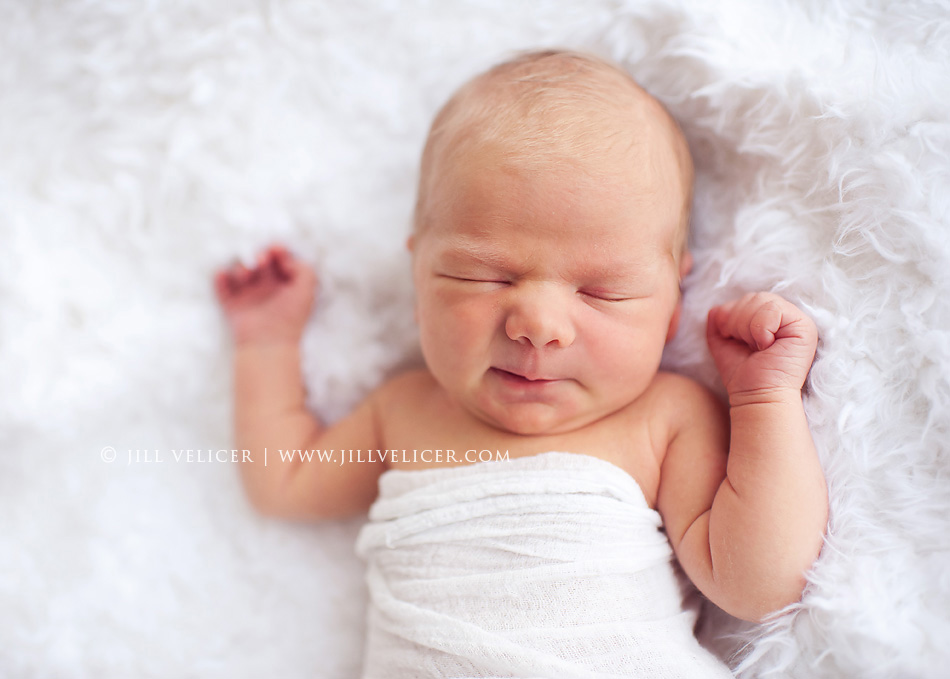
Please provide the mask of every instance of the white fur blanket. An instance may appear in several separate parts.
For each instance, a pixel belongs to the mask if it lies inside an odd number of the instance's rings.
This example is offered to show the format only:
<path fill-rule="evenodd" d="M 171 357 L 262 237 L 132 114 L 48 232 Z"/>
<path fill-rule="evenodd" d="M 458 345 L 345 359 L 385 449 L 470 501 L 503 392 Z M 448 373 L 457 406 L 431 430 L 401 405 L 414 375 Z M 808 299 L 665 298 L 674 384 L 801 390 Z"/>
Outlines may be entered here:
<path fill-rule="evenodd" d="M 319 306 L 305 340 L 305 368 L 313 409 L 334 420 L 384 377 L 416 358 L 405 248 L 417 159 L 431 115 L 461 80 L 519 48 L 553 45 L 586 48 L 619 59 L 669 106 L 689 135 L 698 167 L 693 246 L 697 264 L 686 285 L 686 318 L 665 363 L 712 384 L 716 383 L 700 327 L 708 306 L 744 290 L 773 289 L 809 307 L 823 336 L 806 403 L 831 492 L 830 534 L 801 607 L 767 628 L 739 629 L 747 677 L 942 677 L 950 665 L 950 204 L 950 112 L 947 101 L 950 13 L 946 2 L 676 0 L 400 1 L 209 0 L 200 2 L 0 2 L 0 8 L 0 563 L 0 675 L 83 677 L 352 677 L 359 674 L 367 601 L 354 541 L 364 518 L 310 527 L 260 520 L 248 509 L 233 464 L 207 452 L 231 447 L 229 342 L 211 292 L 212 270 L 273 240 L 285 242 L 322 272 Z M 736 628 L 713 616 L 704 630 L 714 637 Z"/>
<path fill-rule="evenodd" d="M 700 646 L 694 635 L 699 599 L 674 566 L 673 552 L 657 512 L 649 507 L 637 483 L 626 472 L 606 461 L 580 454 L 551 452 L 533 456 L 421 471 L 390 470 L 380 479 L 380 493 L 357 540 L 357 553 L 367 561 L 370 602 L 364 669 L 364 679 L 407 679 L 453 677 L 499 677 L 578 679 L 627 679 L 631 677 L 662 677 L 668 679 L 721 679 L 733 676 L 726 666 Z"/>

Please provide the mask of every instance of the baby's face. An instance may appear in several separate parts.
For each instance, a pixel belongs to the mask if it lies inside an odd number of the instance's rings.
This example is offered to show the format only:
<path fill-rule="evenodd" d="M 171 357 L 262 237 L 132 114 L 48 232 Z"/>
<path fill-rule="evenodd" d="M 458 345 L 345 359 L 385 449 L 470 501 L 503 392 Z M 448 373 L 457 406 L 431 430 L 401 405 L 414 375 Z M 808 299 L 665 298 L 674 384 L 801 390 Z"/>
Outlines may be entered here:
<path fill-rule="evenodd" d="M 414 276 L 423 353 L 434 378 L 465 408 L 491 426 L 521 434 L 550 434 L 574 430 L 621 409 L 642 394 L 657 373 L 664 345 L 675 330 L 679 299 L 679 272 L 672 256 L 670 231 L 680 216 L 681 196 L 664 195 L 661 180 L 644 170 L 532 171 L 468 162 L 436 180 L 425 230 L 414 238 Z"/>

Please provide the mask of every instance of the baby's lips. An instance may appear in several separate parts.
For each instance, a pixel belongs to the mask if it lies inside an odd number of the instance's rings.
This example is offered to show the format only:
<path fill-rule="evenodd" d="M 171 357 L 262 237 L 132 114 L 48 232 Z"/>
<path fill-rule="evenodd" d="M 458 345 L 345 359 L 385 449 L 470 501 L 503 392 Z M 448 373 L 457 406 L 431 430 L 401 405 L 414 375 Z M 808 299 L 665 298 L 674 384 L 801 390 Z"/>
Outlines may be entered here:
<path fill-rule="evenodd" d="M 496 366 L 493 368 L 502 373 L 507 373 L 515 377 L 521 378 L 529 381 L 538 382 L 544 382 L 557 381 L 563 378 L 558 377 L 554 377 L 546 373 L 542 373 L 532 370 L 528 370 L 508 369 Z"/>

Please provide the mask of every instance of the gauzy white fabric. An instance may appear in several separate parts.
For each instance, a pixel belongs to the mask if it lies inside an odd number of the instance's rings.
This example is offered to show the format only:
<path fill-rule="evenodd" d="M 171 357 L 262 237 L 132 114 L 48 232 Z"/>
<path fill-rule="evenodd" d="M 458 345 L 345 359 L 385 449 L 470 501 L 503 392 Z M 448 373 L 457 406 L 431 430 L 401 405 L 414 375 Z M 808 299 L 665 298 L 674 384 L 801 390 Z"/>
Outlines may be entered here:
<path fill-rule="evenodd" d="M 366 560 L 371 603 L 364 670 L 365 679 L 408 677 L 732 677 L 727 668 L 699 645 L 693 634 L 697 600 L 677 568 L 658 513 L 650 508 L 635 480 L 618 466 L 590 456 L 552 451 L 531 457 L 485 462 L 460 467 L 386 471 L 379 481 L 380 494 L 357 540 L 357 553 Z"/>

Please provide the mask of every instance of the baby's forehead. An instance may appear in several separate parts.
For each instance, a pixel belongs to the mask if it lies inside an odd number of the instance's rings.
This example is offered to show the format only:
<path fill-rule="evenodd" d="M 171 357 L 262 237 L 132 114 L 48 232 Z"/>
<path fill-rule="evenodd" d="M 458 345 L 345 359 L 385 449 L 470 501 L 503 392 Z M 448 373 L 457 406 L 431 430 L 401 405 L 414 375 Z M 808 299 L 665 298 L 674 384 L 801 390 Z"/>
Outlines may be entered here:
<path fill-rule="evenodd" d="M 651 189 L 653 199 L 665 203 L 685 233 L 692 190 L 692 165 L 687 144 L 677 124 L 662 105 L 616 65 L 587 55 L 565 52 L 539 52 L 499 65 L 464 84 L 435 117 L 423 152 L 415 219 L 416 230 L 426 227 L 432 208 L 447 199 L 446 191 L 456 192 L 448 178 L 458 167 L 487 157 L 495 168 L 506 164 L 530 171 L 546 171 L 555 166 L 582 172 L 603 167 L 626 167 L 637 186 Z"/>
<path fill-rule="evenodd" d="M 489 71 L 463 87 L 442 113 L 433 128 L 433 134 L 444 136 L 447 143 L 461 143 L 481 138 L 529 146 L 526 150 L 540 153 L 567 145 L 576 147 L 606 145 L 610 143 L 671 143 L 672 134 L 656 134 L 661 131 L 672 132 L 675 125 L 661 105 L 625 73 L 613 68 L 589 69 L 582 74 L 547 70 L 531 70 L 527 67 L 513 71 Z"/>
<path fill-rule="evenodd" d="M 568 256 L 589 246 L 601 251 L 600 259 L 623 260 L 625 255 L 645 249 L 665 251 L 669 233 L 674 227 L 679 214 L 675 199 L 664 194 L 655 178 L 638 176 L 622 169 L 608 170 L 601 166 L 589 171 L 580 168 L 507 166 L 487 158 L 447 168 L 438 181 L 430 206 L 428 226 L 443 238 L 442 243 L 469 255 L 495 253 L 490 259 L 505 255 L 506 240 L 526 224 L 532 225 L 541 242 L 549 234 L 558 234 L 560 247 L 569 242 Z"/>

